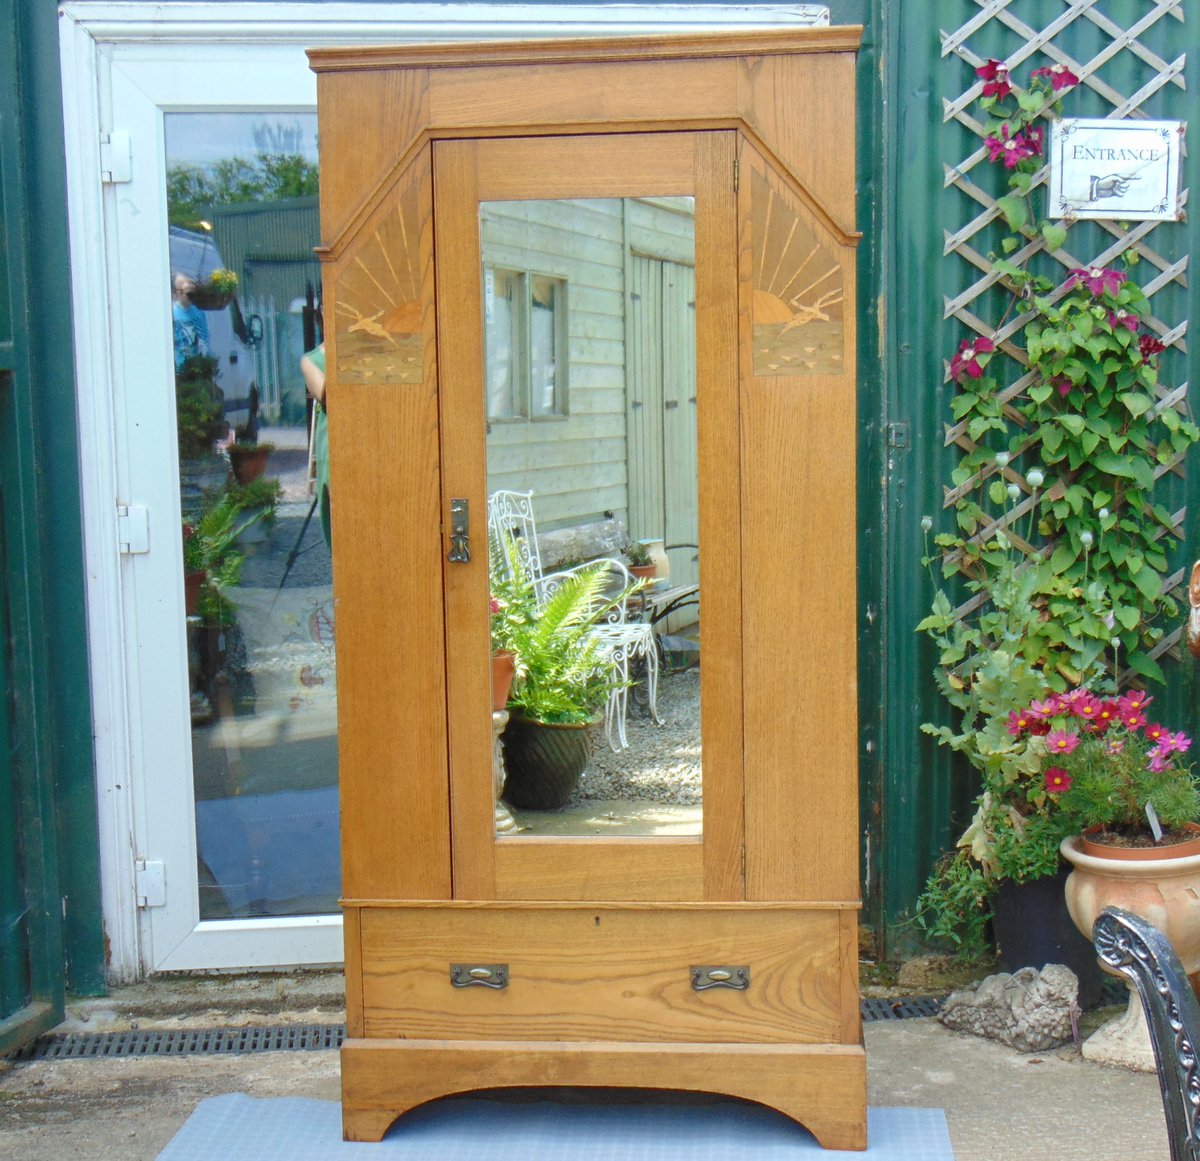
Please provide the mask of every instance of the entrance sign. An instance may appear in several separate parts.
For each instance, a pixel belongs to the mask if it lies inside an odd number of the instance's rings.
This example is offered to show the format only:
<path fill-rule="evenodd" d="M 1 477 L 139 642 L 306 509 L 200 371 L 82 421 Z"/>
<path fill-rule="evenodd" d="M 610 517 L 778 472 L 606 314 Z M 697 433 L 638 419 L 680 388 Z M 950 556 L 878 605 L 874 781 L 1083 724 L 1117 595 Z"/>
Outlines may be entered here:
<path fill-rule="evenodd" d="M 1069 118 L 1052 122 L 1050 160 L 1050 218 L 1149 220 L 1178 220 L 1182 215 L 1179 194 L 1179 168 L 1184 122 Z"/>

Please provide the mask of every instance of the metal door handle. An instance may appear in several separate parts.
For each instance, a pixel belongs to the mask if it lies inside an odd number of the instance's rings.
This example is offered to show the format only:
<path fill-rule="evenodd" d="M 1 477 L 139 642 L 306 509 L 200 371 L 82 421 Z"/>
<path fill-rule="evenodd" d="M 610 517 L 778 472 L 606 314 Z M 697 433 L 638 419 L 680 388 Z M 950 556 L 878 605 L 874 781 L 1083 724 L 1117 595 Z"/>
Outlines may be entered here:
<path fill-rule="evenodd" d="M 469 505 L 467 499 L 451 499 L 450 506 L 451 534 L 451 546 L 447 560 L 452 563 L 468 563 L 471 558 L 469 542 Z"/>

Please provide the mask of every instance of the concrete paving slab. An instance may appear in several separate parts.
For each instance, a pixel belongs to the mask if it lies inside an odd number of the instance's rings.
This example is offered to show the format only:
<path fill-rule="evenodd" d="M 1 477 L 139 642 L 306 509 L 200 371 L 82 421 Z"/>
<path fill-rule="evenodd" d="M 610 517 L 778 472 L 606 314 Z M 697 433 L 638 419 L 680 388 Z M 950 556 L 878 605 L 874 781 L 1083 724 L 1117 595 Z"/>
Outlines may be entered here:
<path fill-rule="evenodd" d="M 956 1161 L 1168 1161 L 1169 1155 L 1156 1077 L 1092 1065 L 1073 1048 L 1024 1056 L 989 1041 L 949 1032 L 931 1018 L 870 1022 L 865 1027 L 871 1107 L 944 1108 Z M 204 1097 L 240 1092 L 257 1097 L 301 1096 L 335 1101 L 339 1094 L 339 1055 L 334 1051 L 258 1053 L 226 1057 L 205 1056 L 44 1061 L 18 1064 L 0 1073 L 0 1157 L 31 1161 L 59 1161 L 76 1155 L 94 1161 L 153 1161 Z M 205 1021 L 234 1023 L 212 1008 Z M 109 1000 L 109 1011 L 121 1009 L 119 1000 Z M 163 1016 L 148 1014 L 141 1019 L 158 1022 Z M 176 1023 L 195 1024 L 194 1015 Z"/>

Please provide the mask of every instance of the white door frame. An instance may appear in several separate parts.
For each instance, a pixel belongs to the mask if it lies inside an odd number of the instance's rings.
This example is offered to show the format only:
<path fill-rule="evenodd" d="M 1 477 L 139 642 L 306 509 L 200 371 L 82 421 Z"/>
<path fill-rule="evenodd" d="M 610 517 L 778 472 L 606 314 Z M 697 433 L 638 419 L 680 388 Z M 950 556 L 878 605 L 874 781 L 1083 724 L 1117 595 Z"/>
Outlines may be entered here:
<path fill-rule="evenodd" d="M 196 896 L 194 808 L 187 760 L 190 731 L 186 696 L 165 710 L 143 693 L 171 686 L 186 669 L 177 501 L 148 496 L 154 479 L 175 481 L 172 423 L 149 408 L 132 415 L 124 385 L 139 374 L 170 383 L 173 370 L 170 319 L 165 293 L 168 269 L 162 112 L 201 109 L 291 110 L 315 107 L 315 80 L 303 49 L 328 44 L 677 32 L 828 23 L 827 10 L 817 5 L 242 3 L 147 3 L 134 0 L 69 0 L 59 6 L 80 458 L 104 923 L 110 949 L 109 979 L 120 983 L 154 971 L 280 968 L 342 961 L 341 916 L 200 921 Z M 118 554 L 118 504 L 147 504 L 151 509 L 150 544 L 168 545 L 170 551 L 133 557 Z M 102 182 L 101 136 L 116 130 L 133 134 L 132 181 L 115 185 Z M 135 860 L 168 858 L 168 906 L 139 911 Z M 131 466 L 128 448 L 134 424 L 161 423 L 161 453 Z M 170 640 L 146 637 L 147 617 L 178 627 Z M 113 125 L 114 100 L 136 114 L 129 123 Z M 143 608 L 134 601 L 133 569 L 151 570 L 139 579 Z"/>

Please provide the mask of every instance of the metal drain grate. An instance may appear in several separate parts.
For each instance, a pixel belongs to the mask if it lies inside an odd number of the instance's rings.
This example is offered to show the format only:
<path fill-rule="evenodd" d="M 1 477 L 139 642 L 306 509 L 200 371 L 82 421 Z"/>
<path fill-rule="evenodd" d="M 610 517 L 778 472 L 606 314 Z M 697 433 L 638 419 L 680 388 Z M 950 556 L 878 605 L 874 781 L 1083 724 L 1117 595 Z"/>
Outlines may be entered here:
<path fill-rule="evenodd" d="M 864 1021 L 889 1020 L 936 1016 L 941 1009 L 943 999 L 936 997 L 912 997 L 900 999 L 866 999 L 862 1001 L 861 1008 Z"/>
<path fill-rule="evenodd" d="M 15 1061 L 70 1059 L 102 1059 L 122 1057 L 198 1055 L 227 1055 L 273 1051 L 315 1051 L 341 1048 L 345 1028 L 339 1024 L 298 1024 L 294 1025 L 230 1028 L 159 1030 L 135 1030 L 105 1033 L 82 1033 L 48 1034 L 19 1050 L 9 1058 Z M 942 1001 L 934 996 L 900 999 L 866 999 L 861 1002 L 863 1021 L 890 1020 L 937 1015 Z"/>
<path fill-rule="evenodd" d="M 342 1025 L 297 1024 L 271 1027 L 218 1028 L 212 1029 L 126 1031 L 106 1033 L 54 1034 L 44 1036 L 14 1054 L 13 1060 L 73 1059 L 181 1055 L 227 1055 L 269 1051 L 306 1051 L 339 1048 L 345 1032 Z"/>

